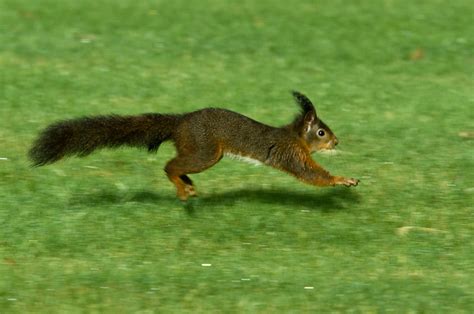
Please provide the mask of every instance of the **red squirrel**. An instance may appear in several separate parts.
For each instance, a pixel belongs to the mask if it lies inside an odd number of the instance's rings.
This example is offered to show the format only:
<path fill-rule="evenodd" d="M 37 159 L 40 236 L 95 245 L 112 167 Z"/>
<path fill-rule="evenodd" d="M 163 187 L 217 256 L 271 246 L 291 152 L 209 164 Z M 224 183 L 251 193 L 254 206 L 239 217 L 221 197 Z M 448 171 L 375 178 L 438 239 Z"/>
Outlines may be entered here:
<path fill-rule="evenodd" d="M 177 155 L 167 163 L 164 169 L 169 179 L 176 186 L 178 198 L 185 201 L 191 196 L 196 196 L 194 185 L 188 174 L 199 173 L 211 167 L 221 160 L 224 154 L 230 154 L 252 159 L 286 172 L 306 183 L 318 186 L 357 186 L 360 180 L 332 175 L 311 158 L 311 153 L 322 150 L 333 150 L 338 143 L 338 139 L 328 126 L 319 118 L 311 101 L 304 95 L 296 91 L 292 94 L 302 110 L 290 124 L 280 127 L 268 126 L 238 113 L 224 109 L 207 108 L 185 114 L 166 114 L 150 113 L 134 116 L 126 116 L 112 115 L 85 117 L 53 123 L 41 132 L 29 152 L 29 156 L 34 166 L 41 166 L 55 162 L 67 156 L 74 155 L 81 157 L 88 155 L 97 149 L 106 147 L 113 148 L 121 146 L 145 147 L 151 152 L 156 152 L 162 142 L 170 140 L 176 146 Z"/>

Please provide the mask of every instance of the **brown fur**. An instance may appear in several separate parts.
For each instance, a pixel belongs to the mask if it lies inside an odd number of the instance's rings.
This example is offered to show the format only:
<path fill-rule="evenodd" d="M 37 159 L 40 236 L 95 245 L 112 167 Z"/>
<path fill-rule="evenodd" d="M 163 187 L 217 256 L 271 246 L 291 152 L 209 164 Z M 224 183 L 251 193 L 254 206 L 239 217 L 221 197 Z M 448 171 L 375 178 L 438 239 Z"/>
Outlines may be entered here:
<path fill-rule="evenodd" d="M 88 117 L 58 122 L 47 127 L 40 135 L 29 152 L 29 156 L 35 167 L 52 163 L 64 157 L 74 155 L 82 157 L 99 148 L 123 146 L 146 147 L 150 151 L 156 151 L 162 142 L 169 140 L 174 142 L 177 152 L 176 157 L 169 161 L 165 168 L 168 178 L 176 187 L 178 197 L 183 200 L 196 195 L 193 183 L 187 175 L 204 171 L 215 164 L 227 153 L 248 157 L 291 174 L 302 181 L 312 185 L 325 186 L 343 185 L 347 186 L 358 185 L 358 180 L 331 175 L 311 158 L 311 153 L 318 150 L 333 149 L 338 143 L 338 139 L 326 124 L 318 118 L 314 107 L 307 97 L 297 92 L 292 92 L 302 111 L 291 124 L 281 127 L 271 127 L 234 112 L 224 109 L 208 108 L 180 115 L 152 114 L 145 114 L 137 116 L 104 116 Z"/>

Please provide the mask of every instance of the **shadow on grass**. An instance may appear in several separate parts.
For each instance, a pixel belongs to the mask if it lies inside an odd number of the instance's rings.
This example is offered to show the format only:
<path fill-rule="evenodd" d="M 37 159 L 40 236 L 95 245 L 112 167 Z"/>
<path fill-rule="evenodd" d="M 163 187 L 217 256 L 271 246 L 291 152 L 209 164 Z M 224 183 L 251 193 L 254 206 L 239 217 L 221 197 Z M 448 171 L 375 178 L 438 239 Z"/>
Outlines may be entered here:
<path fill-rule="evenodd" d="M 359 196 L 355 191 L 346 189 L 331 189 L 319 192 L 318 194 L 313 194 L 309 192 L 289 191 L 285 189 L 242 189 L 240 190 L 230 191 L 222 193 L 209 195 L 199 198 L 191 199 L 187 202 L 183 202 L 184 207 L 190 215 L 195 211 L 203 208 L 227 206 L 233 206 L 238 203 L 245 207 L 245 202 L 252 203 L 259 203 L 263 205 L 271 205 L 286 206 L 290 209 L 299 210 L 316 210 L 324 212 L 330 212 L 347 209 L 353 204 L 360 202 Z"/>
<path fill-rule="evenodd" d="M 127 202 L 146 203 L 154 203 L 162 205 L 168 203 L 175 204 L 180 203 L 187 212 L 192 215 L 196 210 L 228 207 L 232 207 L 238 203 L 244 207 L 246 202 L 254 204 L 259 203 L 263 205 L 272 205 L 287 206 L 292 209 L 298 210 L 318 210 L 324 212 L 331 212 L 350 208 L 353 205 L 360 202 L 360 198 L 358 193 L 352 189 L 337 188 L 321 190 L 314 194 L 310 192 L 291 191 L 284 189 L 277 189 L 245 189 L 235 190 L 201 196 L 196 198 L 192 198 L 185 202 L 180 201 L 173 195 L 165 195 L 157 192 L 143 191 L 121 193 L 120 191 L 102 190 L 89 193 L 74 195 L 70 201 L 70 205 L 86 205 L 93 206 L 111 204 L 118 204 Z"/>

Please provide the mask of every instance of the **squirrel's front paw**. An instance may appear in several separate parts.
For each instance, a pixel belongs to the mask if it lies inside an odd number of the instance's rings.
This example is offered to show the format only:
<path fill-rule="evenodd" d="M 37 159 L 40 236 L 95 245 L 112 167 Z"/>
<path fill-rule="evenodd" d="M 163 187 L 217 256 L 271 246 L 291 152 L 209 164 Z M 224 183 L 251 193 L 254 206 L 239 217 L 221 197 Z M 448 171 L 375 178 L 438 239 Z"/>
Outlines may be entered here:
<path fill-rule="evenodd" d="M 344 185 L 348 187 L 353 186 L 357 186 L 360 181 L 360 180 L 353 178 L 348 178 L 350 179 L 345 179 Z"/>
<path fill-rule="evenodd" d="M 337 177 L 336 182 L 337 185 L 343 185 L 347 187 L 353 186 L 357 186 L 360 181 L 358 179 L 352 178 Z"/>

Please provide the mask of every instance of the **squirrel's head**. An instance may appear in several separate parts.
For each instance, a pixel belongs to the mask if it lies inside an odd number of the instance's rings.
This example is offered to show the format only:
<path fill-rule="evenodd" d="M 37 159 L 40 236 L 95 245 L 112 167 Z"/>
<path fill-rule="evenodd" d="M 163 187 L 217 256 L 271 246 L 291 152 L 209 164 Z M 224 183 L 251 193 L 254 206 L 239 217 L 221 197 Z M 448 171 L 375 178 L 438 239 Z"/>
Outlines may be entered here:
<path fill-rule="evenodd" d="M 292 93 L 296 101 L 301 107 L 301 113 L 292 124 L 295 130 L 298 134 L 307 144 L 311 152 L 325 150 L 333 150 L 338 143 L 338 139 L 328 126 L 320 119 L 318 118 L 315 107 L 307 97 L 299 92 L 293 91 Z"/>

